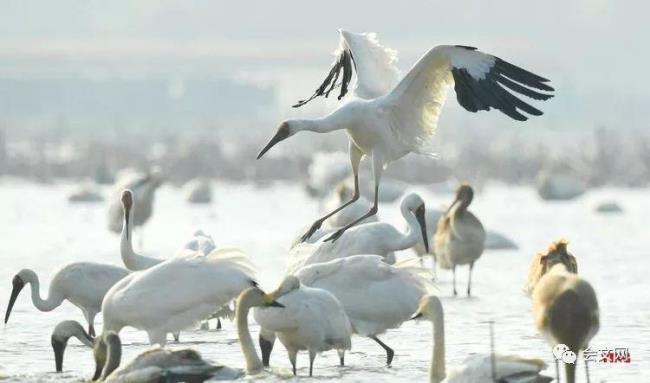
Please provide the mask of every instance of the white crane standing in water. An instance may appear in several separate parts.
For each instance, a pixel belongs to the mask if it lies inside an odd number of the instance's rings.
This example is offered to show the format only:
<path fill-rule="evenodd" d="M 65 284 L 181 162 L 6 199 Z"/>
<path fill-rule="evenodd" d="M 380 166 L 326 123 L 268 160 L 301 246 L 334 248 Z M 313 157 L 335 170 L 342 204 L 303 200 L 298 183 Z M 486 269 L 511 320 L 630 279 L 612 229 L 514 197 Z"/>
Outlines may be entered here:
<path fill-rule="evenodd" d="M 315 222 L 301 239 L 306 240 L 331 216 L 360 198 L 358 174 L 360 161 L 366 155 L 372 162 L 374 181 L 374 204 L 367 213 L 333 233 L 325 240 L 335 240 L 350 227 L 377 213 L 379 187 L 383 170 L 387 164 L 409 153 L 433 154 L 431 143 L 449 88 L 453 83 L 458 102 L 469 112 L 497 109 L 513 119 L 523 122 L 529 118 L 523 113 L 539 116 L 542 112 L 518 98 L 511 91 L 536 100 L 546 100 L 553 96 L 536 90 L 552 92 L 553 88 L 547 84 L 548 80 L 496 57 L 466 46 L 440 45 L 429 50 L 399 82 L 393 80 L 397 75 L 395 52 L 380 45 L 372 34 L 359 35 L 340 30 L 341 41 L 336 60 L 326 79 L 311 97 L 293 106 L 299 107 L 319 96 L 327 96 L 337 85 L 339 74 L 343 72 L 339 99 L 346 95 L 354 67 L 357 72 L 356 86 L 353 91 L 356 98 L 344 104 L 327 116 L 316 119 L 293 119 L 282 122 L 274 136 L 258 155 L 258 159 L 279 142 L 301 131 L 324 133 L 345 129 L 349 137 L 349 153 L 354 179 L 355 189 L 352 199 Z"/>

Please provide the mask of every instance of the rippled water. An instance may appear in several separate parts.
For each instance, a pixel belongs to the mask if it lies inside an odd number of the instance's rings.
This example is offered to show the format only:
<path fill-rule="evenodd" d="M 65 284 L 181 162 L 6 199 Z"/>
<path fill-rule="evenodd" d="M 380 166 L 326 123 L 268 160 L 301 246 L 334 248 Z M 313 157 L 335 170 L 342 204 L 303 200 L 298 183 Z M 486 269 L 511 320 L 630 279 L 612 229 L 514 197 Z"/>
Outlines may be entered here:
<path fill-rule="evenodd" d="M 601 330 L 592 342 L 595 347 L 629 347 L 632 363 L 615 365 L 591 364 L 592 382 L 638 382 L 650 376 L 650 350 L 645 346 L 650 334 L 650 297 L 648 293 L 647 272 L 650 268 L 650 240 L 647 214 L 650 210 L 650 193 L 646 190 L 602 190 L 593 192 L 574 202 L 544 203 L 529 189 L 496 185 L 478 194 L 472 207 L 488 228 L 505 233 L 520 245 L 518 251 L 487 251 L 476 264 L 472 299 L 451 296 L 450 273 L 441 272 L 439 286 L 446 314 L 447 366 L 454 368 L 469 354 L 489 352 L 488 319 L 496 320 L 496 346 L 499 351 L 543 357 L 552 367 L 552 355 L 549 347 L 536 333 L 532 325 L 530 300 L 521 291 L 532 254 L 547 247 L 551 240 L 565 237 L 571 240 L 570 248 L 578 258 L 580 272 L 596 288 L 601 308 Z M 215 202 L 207 207 L 187 206 L 176 188 L 164 187 L 159 191 L 154 217 L 144 231 L 144 253 L 162 258 L 171 256 L 197 227 L 213 235 L 218 245 L 242 247 L 259 267 L 259 279 L 264 288 L 273 288 L 282 277 L 287 247 L 297 229 L 317 217 L 318 202 L 310 199 L 295 185 L 280 185 L 259 189 L 250 185 L 223 184 L 217 186 Z M 41 278 L 43 296 L 55 268 L 76 261 L 94 261 L 120 265 L 118 237 L 106 231 L 105 207 L 101 204 L 68 205 L 66 197 L 72 185 L 39 185 L 0 179 L 0 211 L 4 212 L 0 226 L 0 310 L 4 313 L 10 292 L 12 276 L 22 268 L 33 268 Z M 0 329 L 0 379 L 7 381 L 79 381 L 89 378 L 94 370 L 91 351 L 73 339 L 69 342 L 63 374 L 55 374 L 50 339 L 52 328 L 63 319 L 75 319 L 85 324 L 79 310 L 67 302 L 50 313 L 39 312 L 31 304 L 28 291 L 19 297 L 7 327 Z M 431 325 L 423 322 L 407 324 L 380 337 L 396 351 L 392 368 L 385 367 L 385 354 L 373 341 L 354 337 L 352 353 L 346 359 L 346 367 L 340 369 L 335 351 L 317 357 L 314 370 L 316 378 L 366 382 L 385 381 L 426 381 L 431 351 Z M 208 359 L 234 367 L 244 367 L 233 323 L 225 322 L 223 330 L 189 330 L 181 333 L 181 345 L 171 343 L 170 347 L 194 347 Z M 148 347 L 146 334 L 127 328 L 122 334 L 126 360 Z M 617 199 L 626 211 L 620 215 L 596 215 L 593 211 L 594 202 L 611 198 Z M 277 343 L 272 362 L 281 377 L 290 376 L 290 364 L 281 344 Z M 386 204 L 379 209 L 382 217 L 403 227 L 395 204 Z M 450 195 L 433 195 L 421 189 L 430 205 L 435 206 L 449 201 Z M 303 352 L 298 359 L 300 377 L 308 375 L 308 357 Z M 466 270 L 461 268 L 458 285 L 464 286 Z M 258 379 L 278 380 L 277 376 L 265 374 Z M 584 381 L 583 368 L 578 368 L 578 381 Z M 252 325 L 251 330 L 256 338 L 257 326 Z M 409 250 L 399 256 L 410 256 Z"/>

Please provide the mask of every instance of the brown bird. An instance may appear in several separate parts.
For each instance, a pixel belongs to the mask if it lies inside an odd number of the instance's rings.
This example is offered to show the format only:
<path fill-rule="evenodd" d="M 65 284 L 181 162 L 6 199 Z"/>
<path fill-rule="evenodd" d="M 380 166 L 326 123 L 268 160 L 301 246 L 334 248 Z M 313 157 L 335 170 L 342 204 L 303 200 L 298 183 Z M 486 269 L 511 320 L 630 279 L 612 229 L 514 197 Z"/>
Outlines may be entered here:
<path fill-rule="evenodd" d="M 595 291 L 589 283 L 577 275 L 577 262 L 566 250 L 566 241 L 558 241 L 553 244 L 546 256 L 541 256 L 541 263 L 555 263 L 550 267 L 546 267 L 539 280 L 532 288 L 533 312 L 535 326 L 547 339 L 553 346 L 564 344 L 577 355 L 586 348 L 599 329 L 599 308 Z M 565 373 L 568 383 L 575 383 L 576 363 L 565 363 Z M 556 358 L 556 374 L 559 383 L 559 366 Z M 589 383 L 589 373 L 587 363 L 585 362 L 586 376 Z"/>
<path fill-rule="evenodd" d="M 463 184 L 457 189 L 455 200 L 438 222 L 436 233 L 434 237 L 435 253 L 441 268 L 453 270 L 453 283 L 454 295 L 457 295 L 455 274 L 456 266 L 469 264 L 469 273 L 467 295 L 471 295 L 471 277 L 474 263 L 481 255 L 484 249 L 486 235 L 484 227 L 476 216 L 467 210 L 472 201 L 474 193 L 472 187 L 468 184 Z"/>
<path fill-rule="evenodd" d="M 567 251 L 568 241 L 562 239 L 552 243 L 545 253 L 537 253 L 533 258 L 529 266 L 528 281 L 526 289 L 528 294 L 532 294 L 534 287 L 543 275 L 547 273 L 553 266 L 560 263 L 564 265 L 568 271 L 572 272 L 577 274 L 577 261 L 575 257 Z"/>

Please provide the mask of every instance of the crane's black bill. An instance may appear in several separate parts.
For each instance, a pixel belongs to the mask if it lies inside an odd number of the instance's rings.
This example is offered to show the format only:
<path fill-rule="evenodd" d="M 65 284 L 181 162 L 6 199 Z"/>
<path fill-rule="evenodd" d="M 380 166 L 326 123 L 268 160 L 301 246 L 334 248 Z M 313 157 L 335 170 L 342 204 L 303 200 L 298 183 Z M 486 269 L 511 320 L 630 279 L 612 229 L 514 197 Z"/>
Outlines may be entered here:
<path fill-rule="evenodd" d="M 425 208 L 425 204 L 421 204 L 415 211 L 415 215 L 420 227 L 423 241 L 426 253 L 429 253 L 429 247 L 427 230 L 426 223 L 425 214 L 426 210 Z"/>
<path fill-rule="evenodd" d="M 277 307 L 282 308 L 286 307 L 284 305 L 274 300 L 275 301 L 273 301 L 267 306 L 273 307 Z"/>
<path fill-rule="evenodd" d="M 54 352 L 55 360 L 56 372 L 58 373 L 62 372 L 63 361 L 66 344 L 63 342 L 58 340 L 53 337 L 51 340 L 51 344 Z"/>
<path fill-rule="evenodd" d="M 257 157 L 258 160 L 269 150 L 275 145 L 279 142 L 280 142 L 289 137 L 290 133 L 288 127 L 285 130 L 284 126 L 282 127 L 281 127 L 273 137 L 267 144 L 260 152 Z"/>
<path fill-rule="evenodd" d="M 7 323 L 13 307 L 18 296 L 21 291 L 25 285 L 24 281 L 20 277 L 18 274 L 13 279 L 12 283 L 13 287 L 10 297 L 9 303 L 6 310 L 4 323 Z"/>

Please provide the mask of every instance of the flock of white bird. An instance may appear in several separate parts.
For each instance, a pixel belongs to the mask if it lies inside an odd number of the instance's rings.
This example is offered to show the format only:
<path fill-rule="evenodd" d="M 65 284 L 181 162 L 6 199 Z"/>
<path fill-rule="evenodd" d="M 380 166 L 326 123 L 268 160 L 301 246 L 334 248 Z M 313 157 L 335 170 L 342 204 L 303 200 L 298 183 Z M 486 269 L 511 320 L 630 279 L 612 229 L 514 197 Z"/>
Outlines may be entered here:
<path fill-rule="evenodd" d="M 295 375 L 298 351 L 308 351 L 311 377 L 315 358 L 321 352 L 336 349 L 342 366 L 354 334 L 372 339 L 386 351 L 386 364 L 391 366 L 394 350 L 379 339 L 379 335 L 412 319 L 425 318 L 433 323 L 433 345 L 430 382 L 547 382 L 553 379 L 541 374 L 545 366 L 541 360 L 493 353 L 471 357 L 454 371 L 445 366 L 444 311 L 436 292 L 434 275 L 416 259 L 396 262 L 394 253 L 420 244 L 441 268 L 453 271 L 453 292 L 456 296 L 455 267 L 465 265 L 469 267 L 467 295 L 471 294 L 471 271 L 485 248 L 486 232 L 479 219 L 468 210 L 475 193 L 467 183 L 457 189 L 455 199 L 445 212 L 427 212 L 423 198 L 413 193 L 403 197 L 399 206 L 406 225 L 406 232 L 376 219 L 383 167 L 409 153 L 431 154 L 429 145 L 449 88 L 453 84 L 459 104 L 470 111 L 497 109 L 513 119 L 523 121 L 527 114 L 541 116 L 542 112 L 519 99 L 510 91 L 541 101 L 551 97 L 548 80 L 474 48 L 463 46 L 437 46 L 426 53 L 400 81 L 395 52 L 382 46 L 373 35 L 340 31 L 340 46 L 334 66 L 314 96 L 295 105 L 299 106 L 341 87 L 339 99 L 345 96 L 356 70 L 356 80 L 351 99 L 326 117 L 284 121 L 258 158 L 277 143 L 303 130 L 324 133 L 343 129 L 347 130 L 354 185 L 351 196 L 340 193 L 340 200 L 350 199 L 311 225 L 291 245 L 284 279 L 277 289 L 267 294 L 255 282 L 256 271 L 247 255 L 236 249 L 219 248 L 209 236 L 199 230 L 171 259 L 155 259 L 135 253 L 133 246 L 133 227 L 141 225 L 151 213 L 151 194 L 161 182 L 157 172 L 116 185 L 119 193 L 111 199 L 109 228 L 121 232 L 120 252 L 125 268 L 87 262 L 67 264 L 54 275 L 46 300 L 40 297 L 38 276 L 31 270 L 21 270 L 14 278 L 5 323 L 22 288 L 30 283 L 33 305 L 42 311 L 51 311 L 67 300 L 81 309 L 88 323 L 88 332 L 76 321 L 60 322 L 51 337 L 57 371 L 61 371 L 68 338 L 75 337 L 93 350 L 96 364 L 93 380 L 111 382 L 201 381 L 214 378 L 233 379 L 267 369 L 276 338 L 285 346 Z M 534 323 L 553 345 L 563 343 L 578 355 L 598 330 L 598 304 L 592 287 L 577 275 L 577 260 L 567 252 L 566 242 L 556 242 L 547 252 L 532 259 L 528 288 L 533 300 Z M 244 370 L 208 363 L 193 349 L 171 351 L 165 347 L 168 333 L 175 335 L 213 316 L 228 316 L 233 305 L 238 336 L 245 363 Z M 120 332 L 126 326 L 145 331 L 155 347 L 123 365 Z M 358 171 L 363 156 L 372 162 L 375 186 L 373 203 L 360 198 Z M 260 325 L 259 343 L 261 360 L 249 331 L 248 314 L 252 307 L 254 320 Z M 102 312 L 103 330 L 96 336 L 93 319 Z M 574 382 L 575 365 L 566 365 L 566 379 Z"/>

